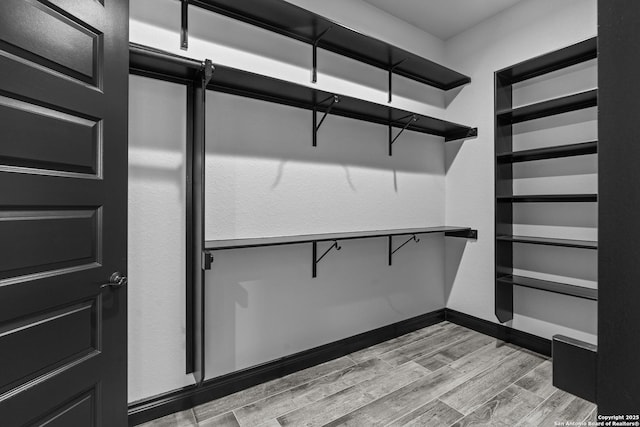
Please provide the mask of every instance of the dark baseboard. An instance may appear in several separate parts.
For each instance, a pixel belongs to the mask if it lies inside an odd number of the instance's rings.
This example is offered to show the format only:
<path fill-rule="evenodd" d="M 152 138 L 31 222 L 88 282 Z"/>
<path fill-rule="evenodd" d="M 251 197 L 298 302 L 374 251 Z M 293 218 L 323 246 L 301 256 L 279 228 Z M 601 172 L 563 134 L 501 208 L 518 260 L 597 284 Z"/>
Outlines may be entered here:
<path fill-rule="evenodd" d="M 453 310 L 447 308 L 445 311 L 445 320 L 493 337 L 516 345 L 549 357 L 551 356 L 551 340 L 546 339 L 526 332 L 521 331 L 499 324 L 495 323 Z"/>
<path fill-rule="evenodd" d="M 182 411 L 204 403 L 292 373 L 331 360 L 428 326 L 439 323 L 445 320 L 445 308 L 422 315 L 301 352 L 254 367 L 249 368 L 205 381 L 200 387 L 190 386 L 131 403 L 128 410 L 130 426 L 139 424 L 176 412 Z M 463 325 L 473 329 L 471 326 Z"/>

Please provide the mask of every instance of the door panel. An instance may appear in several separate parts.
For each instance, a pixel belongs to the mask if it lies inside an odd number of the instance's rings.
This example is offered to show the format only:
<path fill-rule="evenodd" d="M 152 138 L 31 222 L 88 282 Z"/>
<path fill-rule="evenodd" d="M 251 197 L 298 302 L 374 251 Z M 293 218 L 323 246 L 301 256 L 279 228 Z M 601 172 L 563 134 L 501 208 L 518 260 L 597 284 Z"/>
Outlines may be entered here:
<path fill-rule="evenodd" d="M 113 272 L 126 273 L 128 54 L 128 0 L 2 0 L 0 6 L 0 424 L 4 426 L 126 426 L 126 288 L 103 287 Z"/>

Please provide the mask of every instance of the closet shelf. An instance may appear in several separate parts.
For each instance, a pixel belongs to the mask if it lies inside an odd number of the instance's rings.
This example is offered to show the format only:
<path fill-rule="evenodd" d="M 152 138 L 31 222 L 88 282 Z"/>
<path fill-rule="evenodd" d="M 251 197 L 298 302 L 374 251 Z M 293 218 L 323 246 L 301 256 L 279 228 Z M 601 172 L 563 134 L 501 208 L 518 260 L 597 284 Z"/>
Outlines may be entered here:
<path fill-rule="evenodd" d="M 477 238 L 477 231 L 467 227 L 439 226 L 437 227 L 415 228 L 349 232 L 283 236 L 221 240 L 209 240 L 205 241 L 204 249 L 209 251 L 261 247 L 319 242 L 336 241 L 373 238 L 395 236 L 409 236 L 422 234 L 439 233 L 444 233 L 448 236 L 455 237 Z"/>
<path fill-rule="evenodd" d="M 597 202 L 597 194 L 546 194 L 542 195 L 524 195 L 502 196 L 497 196 L 497 201 L 504 203 L 541 203 L 564 202 Z"/>
<path fill-rule="evenodd" d="M 541 290 L 561 294 L 597 301 L 598 290 L 581 286 L 572 285 L 558 282 L 544 280 L 523 276 L 511 275 L 499 277 L 496 280 L 500 283 L 508 285 L 513 285 Z"/>
<path fill-rule="evenodd" d="M 215 12 L 265 29 L 356 60 L 431 86 L 444 90 L 452 89 L 468 83 L 472 80 L 465 75 L 432 61 L 380 40 L 369 36 L 319 15 L 282 0 L 256 0 L 248 1 L 226 0 L 189 0 L 189 4 Z"/>
<path fill-rule="evenodd" d="M 511 109 L 503 110 L 497 112 L 497 118 L 500 123 L 517 123 L 582 109 L 597 106 L 597 89 L 590 90 L 548 100 Z"/>
<path fill-rule="evenodd" d="M 512 163 L 534 161 L 540 160 L 593 154 L 597 153 L 597 141 L 587 142 L 541 148 L 502 153 L 497 154 L 497 159 L 498 163 Z"/>
<path fill-rule="evenodd" d="M 504 84 L 512 84 L 529 79 L 573 65 L 597 58 L 597 36 L 565 48 L 530 59 L 497 72 L 498 77 L 503 80 Z"/>
<path fill-rule="evenodd" d="M 328 92 L 305 86 L 241 70 L 214 64 L 213 76 L 207 87 L 211 90 L 322 112 L 327 101 L 336 97 L 340 100 L 331 106 L 331 114 L 345 117 L 443 137 L 445 141 L 449 141 L 477 136 L 477 129 L 435 118 L 359 99 Z M 193 79 L 202 66 L 202 62 L 183 57 L 149 47 L 130 43 L 130 68 L 132 73 L 172 81 L 184 81 Z"/>
<path fill-rule="evenodd" d="M 555 246 L 575 248 L 586 249 L 597 249 L 597 242 L 595 241 L 577 240 L 540 237 L 526 236 L 504 235 L 496 235 L 496 240 L 517 243 L 535 244 L 540 245 Z"/>

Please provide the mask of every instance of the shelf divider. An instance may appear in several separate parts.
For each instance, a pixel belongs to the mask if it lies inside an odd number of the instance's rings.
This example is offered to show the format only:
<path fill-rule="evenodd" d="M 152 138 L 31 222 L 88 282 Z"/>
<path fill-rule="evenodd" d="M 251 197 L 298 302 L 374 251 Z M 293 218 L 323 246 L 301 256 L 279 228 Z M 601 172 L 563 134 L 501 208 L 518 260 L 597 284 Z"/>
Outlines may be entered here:
<path fill-rule="evenodd" d="M 506 285 L 512 285 L 531 288 L 540 290 L 582 298 L 597 301 L 598 290 L 590 288 L 552 281 L 543 280 L 524 276 L 514 275 L 508 275 L 506 276 L 498 277 L 497 281 Z"/>
<path fill-rule="evenodd" d="M 513 163 L 524 162 L 567 157 L 586 155 L 597 153 L 597 141 L 579 143 L 533 149 L 501 153 L 497 154 L 497 161 L 500 163 Z"/>
<path fill-rule="evenodd" d="M 584 240 L 564 239 L 530 236 L 504 235 L 497 235 L 495 240 L 499 241 L 543 245 L 575 248 L 597 250 L 597 242 Z"/>
<path fill-rule="evenodd" d="M 582 109 L 597 106 L 597 89 L 590 90 L 523 106 L 497 112 L 497 117 L 500 122 L 517 123 L 536 119 Z"/>
<path fill-rule="evenodd" d="M 597 202 L 597 194 L 542 194 L 538 195 L 523 195 L 501 196 L 497 196 L 497 201 L 501 203 L 543 203 L 566 202 L 576 203 L 583 202 Z"/>

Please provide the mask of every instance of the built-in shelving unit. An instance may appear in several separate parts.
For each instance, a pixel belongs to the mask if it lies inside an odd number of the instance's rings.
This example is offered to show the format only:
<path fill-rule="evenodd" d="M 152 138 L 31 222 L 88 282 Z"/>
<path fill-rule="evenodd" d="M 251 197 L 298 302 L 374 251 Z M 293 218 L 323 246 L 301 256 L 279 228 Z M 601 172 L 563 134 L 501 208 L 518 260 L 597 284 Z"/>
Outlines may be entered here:
<path fill-rule="evenodd" d="M 322 16 L 282 0 L 254 0 L 250 2 L 233 0 L 182 0 L 183 4 L 182 35 L 182 47 L 187 48 L 188 21 L 185 17 L 188 4 L 221 14 L 309 44 L 312 49 L 311 53 L 313 61 L 312 82 L 317 80 L 317 49 L 321 48 L 388 71 L 389 101 L 391 101 L 392 85 L 392 75 L 396 74 L 443 90 L 449 90 L 470 83 L 471 79 L 465 75 L 432 61 L 373 37 L 369 36 Z"/>
<path fill-rule="evenodd" d="M 597 203 L 598 194 L 513 194 L 513 164 L 517 163 L 594 154 L 598 151 L 598 141 L 591 141 L 518 151 L 513 151 L 513 124 L 597 106 L 597 88 L 522 106 L 514 107 L 512 97 L 514 84 L 593 59 L 597 57 L 597 38 L 588 40 L 498 71 L 495 75 L 495 168 L 496 172 L 495 203 L 496 215 L 495 232 L 496 252 L 495 311 L 499 322 L 507 322 L 513 318 L 513 286 L 525 287 L 597 301 L 597 290 L 568 284 L 537 279 L 513 274 L 513 244 L 521 244 L 555 246 L 573 249 L 597 250 L 597 242 L 593 241 L 513 235 L 513 209 L 517 204 L 530 203 Z"/>

